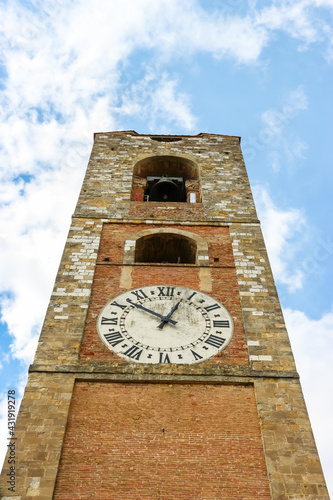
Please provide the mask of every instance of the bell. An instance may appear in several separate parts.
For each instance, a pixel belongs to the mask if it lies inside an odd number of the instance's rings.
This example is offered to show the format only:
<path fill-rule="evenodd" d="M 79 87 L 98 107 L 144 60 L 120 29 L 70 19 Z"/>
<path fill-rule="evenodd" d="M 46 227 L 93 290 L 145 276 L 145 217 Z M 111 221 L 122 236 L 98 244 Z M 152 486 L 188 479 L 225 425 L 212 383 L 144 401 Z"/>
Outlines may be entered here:
<path fill-rule="evenodd" d="M 182 201 L 182 192 L 181 187 L 172 180 L 166 177 L 162 177 L 156 184 L 154 184 L 150 191 L 149 197 L 150 201 L 169 202 L 178 202 Z"/>

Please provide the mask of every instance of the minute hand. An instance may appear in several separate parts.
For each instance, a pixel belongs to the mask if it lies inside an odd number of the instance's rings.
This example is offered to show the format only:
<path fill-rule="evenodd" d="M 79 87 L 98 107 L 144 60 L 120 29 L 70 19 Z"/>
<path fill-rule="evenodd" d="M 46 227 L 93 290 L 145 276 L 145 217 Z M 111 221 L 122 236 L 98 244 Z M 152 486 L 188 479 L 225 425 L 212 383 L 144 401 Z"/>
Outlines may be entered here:
<path fill-rule="evenodd" d="M 165 316 L 162 315 L 156 312 L 146 308 L 140 304 L 137 304 L 128 299 L 126 300 L 132 305 L 153 315 L 163 320 L 165 320 Z M 170 319 L 167 321 L 175 325 L 178 322 Z"/>
<path fill-rule="evenodd" d="M 172 315 L 176 310 L 181 302 L 181 300 L 175 305 L 174 305 L 168 315 L 162 318 L 162 322 L 159 324 L 157 328 L 162 329 L 166 323 L 174 323 L 173 320 L 170 319 Z"/>

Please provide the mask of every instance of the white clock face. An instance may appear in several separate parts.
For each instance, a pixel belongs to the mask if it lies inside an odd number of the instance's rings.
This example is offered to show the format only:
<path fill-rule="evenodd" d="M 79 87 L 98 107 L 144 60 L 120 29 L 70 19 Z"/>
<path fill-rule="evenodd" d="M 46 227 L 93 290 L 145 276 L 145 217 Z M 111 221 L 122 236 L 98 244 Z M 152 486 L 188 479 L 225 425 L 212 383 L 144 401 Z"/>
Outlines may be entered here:
<path fill-rule="evenodd" d="M 141 363 L 168 363 L 189 364 L 201 362 L 216 354 L 227 346 L 231 339 L 233 332 L 233 322 L 231 316 L 223 305 L 211 297 L 198 291 L 178 286 L 171 286 L 160 285 L 139 288 L 122 294 L 109 302 L 102 310 L 97 321 L 97 327 L 100 338 L 108 348 L 130 361 Z"/>

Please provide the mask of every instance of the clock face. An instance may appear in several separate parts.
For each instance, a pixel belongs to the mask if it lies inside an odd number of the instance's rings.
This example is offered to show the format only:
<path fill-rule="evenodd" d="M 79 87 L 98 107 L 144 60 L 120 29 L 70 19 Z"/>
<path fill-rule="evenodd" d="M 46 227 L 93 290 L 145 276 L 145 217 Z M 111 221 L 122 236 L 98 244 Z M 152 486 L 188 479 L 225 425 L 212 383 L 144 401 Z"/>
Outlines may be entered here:
<path fill-rule="evenodd" d="M 223 305 L 211 297 L 198 291 L 178 286 L 160 286 L 144 287 L 129 291 L 120 295 L 108 302 L 99 315 L 97 322 L 97 327 L 100 338 L 107 347 L 130 362 L 164 364 L 168 363 L 189 364 L 201 362 L 216 354 L 227 346 L 231 339 L 233 332 L 233 321 L 229 313 Z"/>

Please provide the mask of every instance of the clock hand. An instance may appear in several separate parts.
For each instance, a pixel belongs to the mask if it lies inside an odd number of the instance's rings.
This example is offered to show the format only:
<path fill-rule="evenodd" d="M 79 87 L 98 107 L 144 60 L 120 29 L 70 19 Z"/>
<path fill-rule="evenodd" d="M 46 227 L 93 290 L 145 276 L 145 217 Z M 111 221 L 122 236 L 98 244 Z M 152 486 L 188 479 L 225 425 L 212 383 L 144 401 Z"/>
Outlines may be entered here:
<path fill-rule="evenodd" d="M 162 319 L 162 322 L 156 327 L 163 330 L 164 325 L 169 322 L 172 323 L 174 322 L 171 320 L 170 319 L 172 315 L 177 309 L 181 301 L 181 300 L 174 306 L 173 306 L 170 312 L 166 317 L 165 315 Z"/>
<path fill-rule="evenodd" d="M 132 305 L 153 315 L 158 317 L 163 320 L 165 319 L 165 316 L 162 315 L 145 307 L 140 304 L 137 304 L 133 302 L 129 299 L 127 299 L 127 303 L 128 302 Z M 178 321 L 168 320 L 170 323 L 174 324 L 178 323 L 176 322 Z"/>

